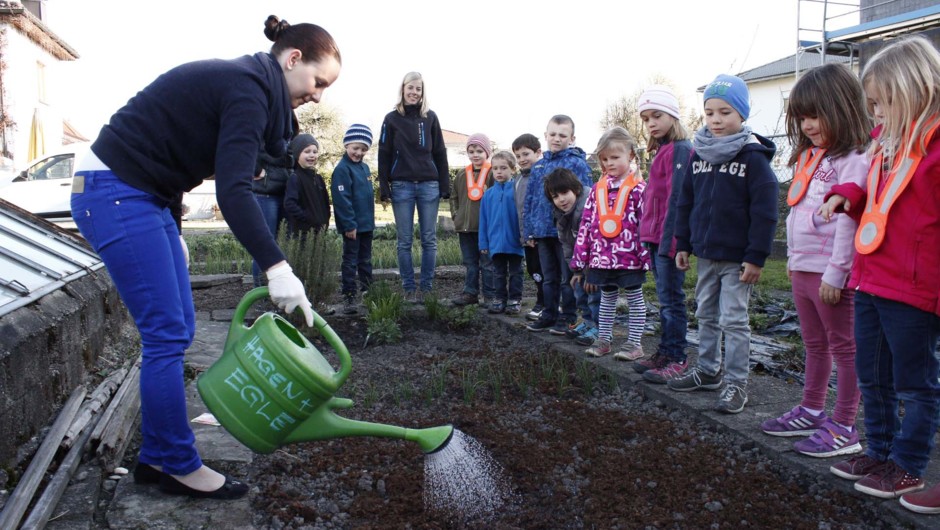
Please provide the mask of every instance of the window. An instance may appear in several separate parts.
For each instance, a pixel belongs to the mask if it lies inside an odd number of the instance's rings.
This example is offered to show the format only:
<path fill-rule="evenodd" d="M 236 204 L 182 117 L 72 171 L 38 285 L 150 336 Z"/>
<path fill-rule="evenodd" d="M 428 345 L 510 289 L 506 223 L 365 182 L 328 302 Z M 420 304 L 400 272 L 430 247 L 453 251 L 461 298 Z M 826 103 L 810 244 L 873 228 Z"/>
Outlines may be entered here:
<path fill-rule="evenodd" d="M 45 65 L 41 62 L 37 62 L 37 88 L 38 92 L 37 95 L 39 102 L 43 103 L 47 103 L 46 92 L 46 78 Z"/>

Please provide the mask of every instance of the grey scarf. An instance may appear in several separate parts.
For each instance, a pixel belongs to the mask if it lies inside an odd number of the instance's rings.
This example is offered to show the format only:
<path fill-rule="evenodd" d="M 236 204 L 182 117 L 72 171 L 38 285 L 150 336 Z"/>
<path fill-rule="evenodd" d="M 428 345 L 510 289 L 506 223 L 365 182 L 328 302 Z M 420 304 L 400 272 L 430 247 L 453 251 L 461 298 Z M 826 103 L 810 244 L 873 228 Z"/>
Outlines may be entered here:
<path fill-rule="evenodd" d="M 722 164 L 731 160 L 736 156 L 748 141 L 752 133 L 750 126 L 744 126 L 740 132 L 732 135 L 720 137 L 715 137 L 705 125 L 694 134 L 693 146 L 696 154 L 706 161 L 712 164 Z"/>

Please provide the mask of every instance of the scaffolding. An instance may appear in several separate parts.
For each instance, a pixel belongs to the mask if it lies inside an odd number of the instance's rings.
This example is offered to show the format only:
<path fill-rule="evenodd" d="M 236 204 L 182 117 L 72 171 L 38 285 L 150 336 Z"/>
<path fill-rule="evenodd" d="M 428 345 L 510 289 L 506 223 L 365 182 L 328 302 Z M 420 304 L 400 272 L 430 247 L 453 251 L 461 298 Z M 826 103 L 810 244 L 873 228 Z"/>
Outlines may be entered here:
<path fill-rule="evenodd" d="M 935 0 L 797 0 L 797 52 L 795 58 L 795 73 L 798 78 L 802 55 L 808 52 L 820 53 L 822 64 L 829 57 L 835 55 L 849 56 L 851 65 L 859 56 L 859 47 L 866 42 L 887 40 L 896 36 L 923 31 L 940 26 L 940 4 Z"/>
<path fill-rule="evenodd" d="M 797 51 L 795 57 L 795 76 L 799 78 L 802 58 L 805 53 L 819 53 L 821 57 L 821 63 L 826 64 L 828 55 L 843 55 L 849 57 L 851 65 L 857 56 L 855 48 L 851 43 L 841 42 L 837 44 L 832 42 L 828 37 L 829 32 L 835 27 L 844 27 L 858 24 L 859 19 L 862 9 L 860 0 L 849 1 L 845 0 L 838 1 L 820 0 L 797 0 Z"/>

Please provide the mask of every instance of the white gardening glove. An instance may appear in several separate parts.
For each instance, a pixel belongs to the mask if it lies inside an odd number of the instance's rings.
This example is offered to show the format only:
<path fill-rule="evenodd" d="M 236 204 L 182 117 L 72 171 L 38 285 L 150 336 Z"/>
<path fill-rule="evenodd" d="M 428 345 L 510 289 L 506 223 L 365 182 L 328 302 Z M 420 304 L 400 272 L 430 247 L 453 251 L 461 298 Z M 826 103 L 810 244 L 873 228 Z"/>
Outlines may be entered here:
<path fill-rule="evenodd" d="M 287 313 L 291 313 L 298 307 L 302 310 L 308 327 L 313 325 L 312 303 L 307 299 L 303 284 L 293 273 L 289 265 L 286 261 L 266 271 L 266 275 L 268 282 L 269 295 L 274 304 Z"/>
<path fill-rule="evenodd" d="M 182 235 L 179 236 L 186 264 L 188 269 L 190 263 L 190 255 L 187 243 Z"/>

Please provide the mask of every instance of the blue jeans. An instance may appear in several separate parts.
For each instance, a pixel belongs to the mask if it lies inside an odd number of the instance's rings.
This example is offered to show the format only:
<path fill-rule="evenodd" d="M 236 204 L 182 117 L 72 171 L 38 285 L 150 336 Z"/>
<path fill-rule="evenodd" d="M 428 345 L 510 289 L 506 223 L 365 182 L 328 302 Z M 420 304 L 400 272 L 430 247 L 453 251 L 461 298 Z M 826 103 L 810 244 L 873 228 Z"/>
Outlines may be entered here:
<path fill-rule="evenodd" d="M 700 257 L 697 262 L 698 281 L 696 287 L 696 296 L 698 307 L 696 314 L 699 324 L 699 353 L 698 366 L 708 374 L 717 374 L 721 371 L 722 359 L 722 337 L 724 341 L 724 353 L 725 381 L 746 387 L 749 373 L 750 331 L 748 309 L 751 286 L 740 281 L 740 262 L 708 260 Z"/>
<path fill-rule="evenodd" d="M 78 172 L 85 180 L 83 192 L 71 195 L 73 216 L 78 229 L 102 259 L 121 297 L 133 318 L 140 333 L 142 345 L 142 362 L 140 372 L 140 396 L 142 419 L 142 441 L 139 458 L 140 463 L 161 466 L 166 473 L 184 475 L 199 469 L 202 463 L 197 452 L 186 408 L 183 367 L 184 353 L 192 342 L 195 332 L 195 315 L 187 266 L 175 222 L 165 202 L 152 195 L 125 184 L 110 171 Z"/>
<path fill-rule="evenodd" d="M 678 269 L 675 264 L 675 260 L 667 256 L 658 255 L 659 245 L 653 244 L 648 247 L 653 259 L 653 273 L 660 310 L 661 340 L 658 351 L 672 361 L 684 362 L 687 356 L 685 350 L 687 346 L 688 317 L 683 286 L 685 278 L 685 272 Z"/>
<path fill-rule="evenodd" d="M 492 258 L 487 254 L 481 254 L 479 250 L 479 237 L 478 232 L 462 232 L 458 234 L 462 257 L 462 261 L 465 268 L 465 284 L 463 292 L 472 295 L 477 295 L 482 291 L 485 300 L 490 301 L 494 295 Z"/>
<path fill-rule="evenodd" d="M 576 319 L 576 306 L 574 292 L 570 284 L 570 270 L 564 259 L 563 249 L 559 238 L 536 238 L 536 243 L 543 274 L 543 295 L 546 303 L 540 319 L 553 322 L 560 318 L 572 324 Z M 559 303 L 561 303 L 561 314 L 559 314 Z"/>
<path fill-rule="evenodd" d="M 439 183 L 435 180 L 422 182 L 391 181 L 391 200 L 397 231 L 397 254 L 402 286 L 405 291 L 412 291 L 416 290 L 412 252 L 414 221 L 414 214 L 417 207 L 422 249 L 420 287 L 422 291 L 432 291 L 437 247 L 436 228 L 440 197 Z"/>
<path fill-rule="evenodd" d="M 284 219 L 283 196 L 267 195 L 255 193 L 254 196 L 262 212 L 266 225 L 269 229 L 270 233 L 276 237 L 280 222 Z M 264 277 L 260 268 L 256 261 L 252 261 L 252 273 L 255 287 L 262 286 Z"/>
<path fill-rule="evenodd" d="M 523 256 L 505 253 L 499 253 L 492 256 L 493 280 L 493 294 L 492 298 L 500 302 L 506 302 L 510 300 L 520 302 L 523 292 L 523 275 L 522 268 Z"/>
<path fill-rule="evenodd" d="M 342 235 L 343 247 L 341 268 L 342 294 L 347 295 L 354 295 L 359 290 L 366 291 L 372 283 L 372 250 L 373 232 L 358 232 L 355 240 Z M 358 286 L 357 283 L 357 273 L 358 275 Z"/>
<path fill-rule="evenodd" d="M 866 454 L 872 458 L 884 460 L 889 458 L 913 476 L 922 477 L 926 469 L 937 429 L 940 384 L 938 378 L 937 340 L 940 335 L 940 317 L 905 304 L 857 291 L 855 299 L 856 370 L 863 401 L 865 431 L 868 442 Z M 899 400 L 904 402 L 905 415 L 902 421 L 898 416 Z"/>

